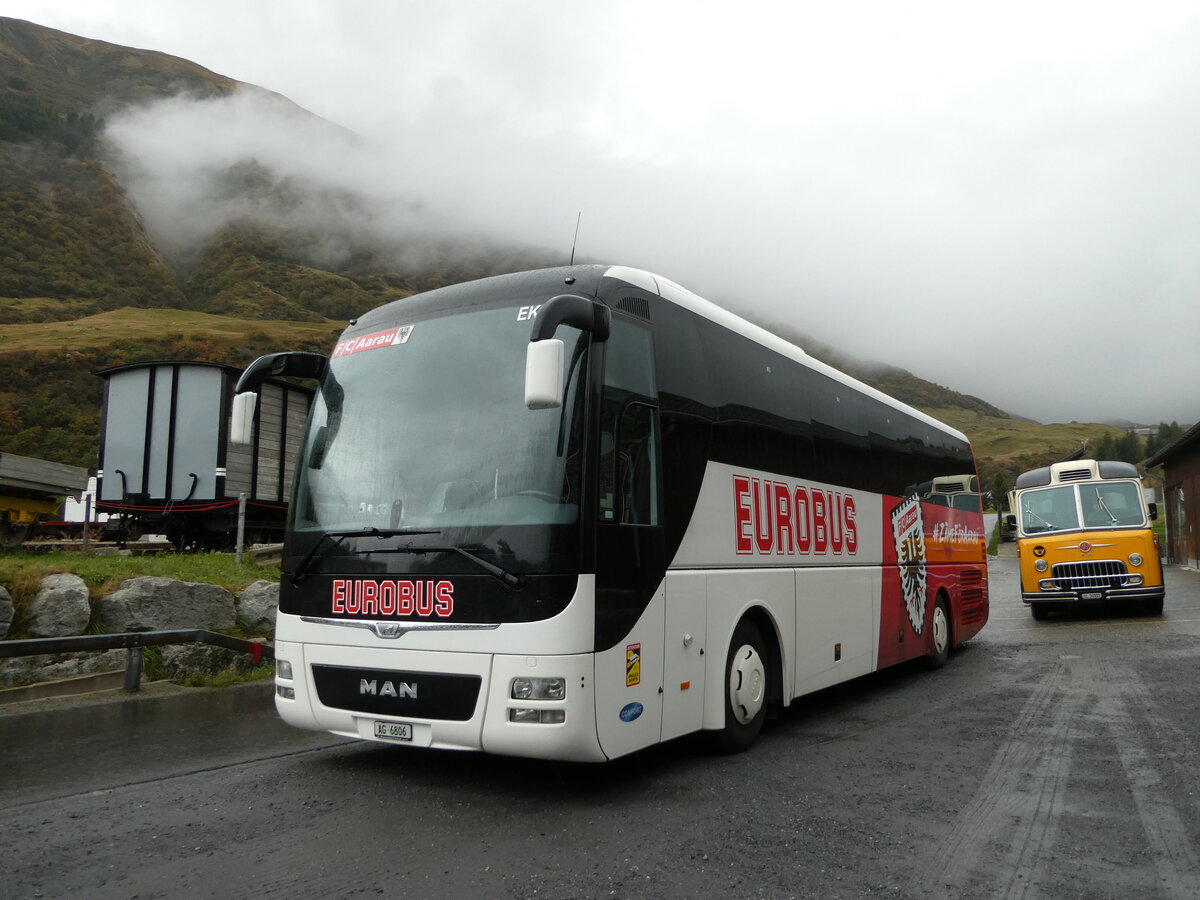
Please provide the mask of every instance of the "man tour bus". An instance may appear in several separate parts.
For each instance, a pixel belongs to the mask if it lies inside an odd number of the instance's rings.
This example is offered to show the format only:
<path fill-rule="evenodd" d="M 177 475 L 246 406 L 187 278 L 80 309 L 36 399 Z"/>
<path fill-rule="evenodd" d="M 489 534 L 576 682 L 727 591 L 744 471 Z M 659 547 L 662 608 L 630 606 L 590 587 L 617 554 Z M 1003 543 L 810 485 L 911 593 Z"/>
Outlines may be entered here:
<path fill-rule="evenodd" d="M 1156 504 L 1147 504 L 1136 467 L 1126 462 L 1078 460 L 1032 470 L 1019 475 L 1012 495 L 1023 599 L 1035 619 L 1045 619 L 1050 612 L 1079 605 L 1124 602 L 1139 605 L 1152 615 L 1163 613 L 1164 581 L 1157 543 L 1149 522 L 1157 517 Z"/>
<path fill-rule="evenodd" d="M 267 377 L 307 376 L 319 381 L 294 483 L 284 554 L 276 637 L 278 711 L 291 725 L 398 744 L 601 762 L 693 731 L 710 730 L 730 752 L 750 746 L 769 711 L 815 690 L 920 656 L 936 667 L 984 626 L 988 613 L 984 539 L 978 501 L 958 509 L 905 491 L 946 474 L 976 484 L 973 456 L 964 435 L 808 357 L 800 349 L 661 278 L 629 267 L 579 266 L 487 278 L 397 300 L 352 321 L 328 357 L 300 352 L 263 356 L 243 373 L 234 412 L 234 440 L 252 440 L 255 386 Z"/>

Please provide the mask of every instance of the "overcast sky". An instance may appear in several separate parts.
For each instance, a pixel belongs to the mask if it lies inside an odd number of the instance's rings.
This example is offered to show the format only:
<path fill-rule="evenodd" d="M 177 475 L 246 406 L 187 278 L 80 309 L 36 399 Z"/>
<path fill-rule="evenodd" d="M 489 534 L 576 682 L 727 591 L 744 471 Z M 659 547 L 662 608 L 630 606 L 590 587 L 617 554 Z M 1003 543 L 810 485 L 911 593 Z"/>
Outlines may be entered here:
<path fill-rule="evenodd" d="M 161 108 L 111 125 L 135 162 L 127 172 L 152 220 L 186 220 L 197 195 L 181 188 L 209 162 L 252 154 L 324 185 L 369 191 L 376 196 L 375 226 L 402 228 L 413 201 L 467 231 L 569 252 L 579 211 L 579 255 L 651 269 L 763 324 L 783 323 L 859 356 L 887 362 L 1040 422 L 1200 420 L 1200 2 L 842 2 L 589 2 L 250 0 L 5 0 L 2 13 L 88 37 L 179 55 L 225 75 L 270 89 L 364 137 L 362 158 L 290 129 L 245 100 L 197 109 Z"/>

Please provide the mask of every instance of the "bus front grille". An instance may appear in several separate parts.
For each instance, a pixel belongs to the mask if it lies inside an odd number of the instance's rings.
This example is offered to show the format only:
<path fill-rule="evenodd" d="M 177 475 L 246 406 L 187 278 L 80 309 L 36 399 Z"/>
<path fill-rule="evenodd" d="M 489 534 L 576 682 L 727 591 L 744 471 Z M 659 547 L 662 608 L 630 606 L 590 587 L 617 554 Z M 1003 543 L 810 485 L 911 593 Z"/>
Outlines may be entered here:
<path fill-rule="evenodd" d="M 1075 562 L 1055 564 L 1052 568 L 1052 580 L 1057 590 L 1101 590 L 1121 587 L 1127 583 L 1127 570 L 1124 562 L 1117 560 L 1103 560 L 1101 561 Z"/>

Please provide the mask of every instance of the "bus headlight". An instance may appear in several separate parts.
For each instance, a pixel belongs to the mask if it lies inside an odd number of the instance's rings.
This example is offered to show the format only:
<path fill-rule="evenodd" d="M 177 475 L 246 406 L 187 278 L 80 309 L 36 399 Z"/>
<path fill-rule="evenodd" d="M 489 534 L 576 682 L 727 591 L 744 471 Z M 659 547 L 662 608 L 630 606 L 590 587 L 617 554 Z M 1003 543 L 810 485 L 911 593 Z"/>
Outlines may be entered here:
<path fill-rule="evenodd" d="M 1138 553 L 1131 553 L 1128 558 L 1131 565 L 1135 567 L 1141 566 L 1143 562 L 1143 557 Z"/>
<path fill-rule="evenodd" d="M 543 700 L 560 701 L 565 699 L 566 689 L 566 680 L 562 678 L 519 677 L 512 680 L 510 695 L 512 699 L 527 700 Z"/>
<path fill-rule="evenodd" d="M 277 670 L 276 674 L 278 679 L 293 680 L 293 673 L 292 664 L 288 660 L 277 659 L 276 664 Z"/>
<path fill-rule="evenodd" d="M 1034 563 L 1034 567 L 1037 572 L 1042 573 L 1046 572 L 1048 568 L 1047 562 L 1043 559 L 1037 559 Z"/>

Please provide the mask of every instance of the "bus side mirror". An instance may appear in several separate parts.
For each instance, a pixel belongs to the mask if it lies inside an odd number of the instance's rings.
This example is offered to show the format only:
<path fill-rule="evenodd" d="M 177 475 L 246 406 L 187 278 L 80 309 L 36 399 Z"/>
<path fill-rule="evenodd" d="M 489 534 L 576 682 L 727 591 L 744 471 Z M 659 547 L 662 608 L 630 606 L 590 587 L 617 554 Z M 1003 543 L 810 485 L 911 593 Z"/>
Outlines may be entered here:
<path fill-rule="evenodd" d="M 1158 516 L 1158 507 L 1157 503 L 1149 503 L 1149 516 L 1151 520 L 1157 520 Z"/>
<path fill-rule="evenodd" d="M 564 345 L 561 340 L 552 338 L 528 343 L 525 378 L 525 404 L 528 409 L 545 409 L 562 407 L 564 388 L 563 377 Z"/>
<path fill-rule="evenodd" d="M 1004 518 L 1005 523 L 1008 527 L 1015 528 L 1016 526 L 1016 518 L 1015 514 L 1007 514 Z"/>
<path fill-rule="evenodd" d="M 257 393 L 253 391 L 237 393 L 233 401 L 230 428 L 230 441 L 235 444 L 244 445 L 249 445 L 253 443 L 254 429 L 254 416 L 257 399 Z"/>

